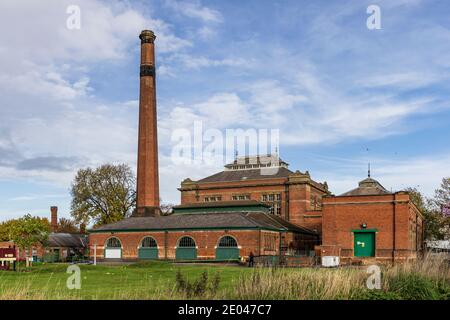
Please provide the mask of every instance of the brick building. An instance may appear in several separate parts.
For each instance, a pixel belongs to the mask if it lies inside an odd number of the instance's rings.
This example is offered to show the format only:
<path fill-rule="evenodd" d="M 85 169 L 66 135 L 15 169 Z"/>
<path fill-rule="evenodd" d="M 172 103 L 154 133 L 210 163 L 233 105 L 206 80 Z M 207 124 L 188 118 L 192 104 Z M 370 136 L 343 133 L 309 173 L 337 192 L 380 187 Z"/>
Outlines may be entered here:
<path fill-rule="evenodd" d="M 88 245 L 88 238 L 87 234 L 81 233 L 72 233 L 58 232 L 58 207 L 54 206 L 50 207 L 51 215 L 50 223 L 51 231 L 47 239 L 43 244 L 39 243 L 26 250 L 21 250 L 11 241 L 0 242 L 0 248 L 12 248 L 16 251 L 16 256 L 19 261 L 25 261 L 26 258 L 31 259 L 36 262 L 39 261 L 49 262 L 64 261 L 71 261 L 74 257 L 77 258 L 85 255 Z"/>
<path fill-rule="evenodd" d="M 92 231 L 90 235 L 90 244 L 96 246 L 97 260 L 112 259 L 130 260 L 148 259 L 205 260 L 237 260 L 241 257 L 248 256 L 251 252 L 256 256 L 279 255 L 283 246 L 300 247 L 309 246 L 309 250 L 313 250 L 314 245 L 318 239 L 318 235 L 310 230 L 292 224 L 276 216 L 268 214 L 269 207 L 256 201 L 238 201 L 231 203 L 210 203 L 199 205 L 181 205 L 174 208 L 174 213 L 168 216 L 140 217 L 136 216 L 114 223 L 102 226 Z"/>
<path fill-rule="evenodd" d="M 323 220 L 321 256 L 340 256 L 342 262 L 353 262 L 362 260 L 393 261 L 399 261 L 416 257 L 423 249 L 423 242 L 424 220 L 421 213 L 411 200 L 410 195 L 406 192 L 389 192 L 377 181 L 371 178 L 369 173 L 369 177 L 359 182 L 359 187 L 339 196 L 324 196 L 323 201 Z"/>
<path fill-rule="evenodd" d="M 327 182 L 319 183 L 313 180 L 308 172 L 293 171 L 289 170 L 288 164 L 275 155 L 269 156 L 244 157 L 238 158 L 232 163 L 225 165 L 224 170 L 220 172 L 197 181 L 193 181 L 187 177 L 181 184 L 181 204 L 221 201 L 256 200 L 270 205 L 271 213 L 292 223 L 303 226 L 320 233 L 322 228 L 322 217 L 321 204 L 323 196 L 329 194 Z"/>
<path fill-rule="evenodd" d="M 110 259 L 134 260 L 141 259 L 176 259 L 180 260 L 203 259 L 227 260 L 247 256 L 252 252 L 255 256 L 278 256 L 286 253 L 310 255 L 314 246 L 323 240 L 316 253 L 322 256 L 330 255 L 341 256 L 343 262 L 357 259 L 376 258 L 381 260 L 415 258 L 422 247 L 423 217 L 405 192 L 390 193 L 376 181 L 370 178 L 361 181 L 358 188 L 339 196 L 331 195 L 326 182 L 320 183 L 313 180 L 308 172 L 291 171 L 287 163 L 281 160 L 277 155 L 238 157 L 220 172 L 196 181 L 187 178 L 180 184 L 181 205 L 176 207 L 172 215 L 160 217 L 159 202 L 159 189 L 154 42 L 156 38 L 152 31 L 145 30 L 140 34 L 141 44 L 140 88 L 137 184 L 137 207 L 131 218 L 97 228 L 90 233 L 90 254 L 99 260 Z"/>

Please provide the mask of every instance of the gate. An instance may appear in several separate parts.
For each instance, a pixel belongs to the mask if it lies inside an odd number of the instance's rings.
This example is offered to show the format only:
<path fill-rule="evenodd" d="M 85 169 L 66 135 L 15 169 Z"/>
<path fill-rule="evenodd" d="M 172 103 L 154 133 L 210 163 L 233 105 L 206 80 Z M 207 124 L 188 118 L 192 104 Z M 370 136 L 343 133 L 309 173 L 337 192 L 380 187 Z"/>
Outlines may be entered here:
<path fill-rule="evenodd" d="M 240 255 L 240 251 L 237 244 L 236 239 L 230 236 L 223 236 L 219 241 L 218 245 L 216 249 L 216 260 L 239 260 Z"/>
<path fill-rule="evenodd" d="M 186 236 L 179 239 L 176 251 L 176 260 L 193 260 L 197 259 L 197 251 L 196 244 L 193 238 Z"/>
<path fill-rule="evenodd" d="M 142 241 L 140 246 L 138 250 L 138 258 L 144 260 L 154 260 L 159 258 L 158 255 L 158 250 L 157 243 L 155 239 L 151 237 L 145 237 Z"/>

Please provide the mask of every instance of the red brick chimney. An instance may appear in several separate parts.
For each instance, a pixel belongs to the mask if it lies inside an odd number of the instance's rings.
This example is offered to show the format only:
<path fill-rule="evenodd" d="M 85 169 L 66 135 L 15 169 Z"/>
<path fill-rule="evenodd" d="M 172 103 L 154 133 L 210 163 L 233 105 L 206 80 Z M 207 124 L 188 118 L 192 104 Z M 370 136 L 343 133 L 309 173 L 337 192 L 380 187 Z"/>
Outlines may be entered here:
<path fill-rule="evenodd" d="M 52 206 L 50 207 L 51 213 L 51 231 L 53 232 L 57 232 L 58 226 L 58 219 L 57 215 L 58 207 L 56 206 Z"/>
<path fill-rule="evenodd" d="M 148 30 L 143 30 L 140 35 L 141 43 L 140 82 L 139 117 L 138 149 L 137 170 L 137 208 L 133 216 L 154 216 L 160 214 L 159 191 L 158 156 L 157 127 L 156 88 L 155 83 L 155 52 L 154 41 L 156 37 L 152 31 Z"/>

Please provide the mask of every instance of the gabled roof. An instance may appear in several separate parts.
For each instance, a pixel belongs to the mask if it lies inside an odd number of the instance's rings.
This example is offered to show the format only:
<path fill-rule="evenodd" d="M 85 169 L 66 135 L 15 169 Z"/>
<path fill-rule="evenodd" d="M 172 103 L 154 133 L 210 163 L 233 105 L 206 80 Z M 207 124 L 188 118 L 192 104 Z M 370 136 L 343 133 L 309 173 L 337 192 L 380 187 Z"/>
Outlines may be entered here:
<path fill-rule="evenodd" d="M 46 246 L 51 247 L 66 247 L 79 248 L 83 248 L 87 246 L 87 236 L 82 234 L 62 233 L 50 233 L 46 243 Z"/>
<path fill-rule="evenodd" d="M 178 230 L 183 229 L 187 230 L 198 229 L 231 229 L 235 228 L 244 229 L 265 229 L 277 231 L 290 231 L 311 234 L 316 234 L 315 232 L 305 228 L 298 227 L 289 223 L 282 224 L 278 219 L 271 215 L 260 212 L 225 212 L 221 213 L 189 214 L 151 217 L 131 217 L 112 224 L 104 225 L 90 231 L 94 233 L 101 232 L 139 231 L 140 230 L 146 231 L 157 230 Z"/>
<path fill-rule="evenodd" d="M 390 192 L 383 187 L 378 181 L 372 178 L 369 177 L 359 182 L 359 184 L 358 188 L 354 189 L 351 190 L 340 195 L 341 196 L 357 196 L 374 195 L 378 195 L 391 194 L 391 192 Z"/>

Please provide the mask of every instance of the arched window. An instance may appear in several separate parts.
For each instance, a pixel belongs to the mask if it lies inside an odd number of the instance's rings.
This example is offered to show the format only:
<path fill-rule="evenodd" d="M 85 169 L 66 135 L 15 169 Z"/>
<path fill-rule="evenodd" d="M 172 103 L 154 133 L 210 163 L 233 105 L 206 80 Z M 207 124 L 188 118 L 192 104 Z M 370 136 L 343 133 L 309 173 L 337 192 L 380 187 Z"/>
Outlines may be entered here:
<path fill-rule="evenodd" d="M 142 240 L 141 244 L 141 248 L 155 248 L 157 247 L 157 243 L 155 239 L 152 237 L 146 237 Z"/>
<path fill-rule="evenodd" d="M 186 236 L 180 239 L 178 243 L 178 247 L 196 247 L 196 244 L 193 238 Z"/>
<path fill-rule="evenodd" d="M 109 248 L 121 248 L 121 243 L 119 239 L 114 237 L 113 238 L 109 238 L 106 243 L 106 247 Z"/>
<path fill-rule="evenodd" d="M 236 247 L 238 246 L 236 241 L 235 238 L 234 238 L 230 236 L 223 236 L 219 241 L 218 247 Z"/>

